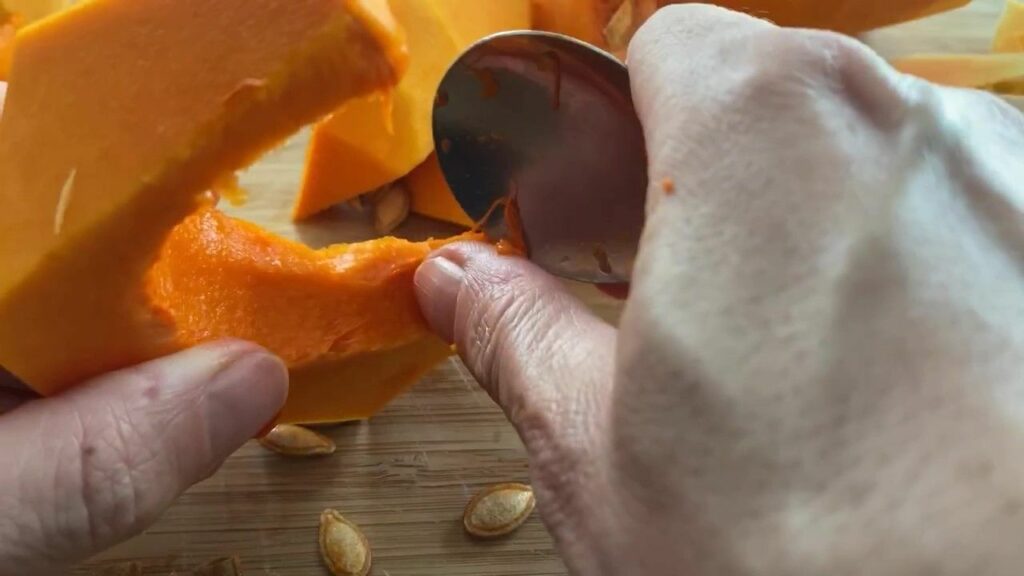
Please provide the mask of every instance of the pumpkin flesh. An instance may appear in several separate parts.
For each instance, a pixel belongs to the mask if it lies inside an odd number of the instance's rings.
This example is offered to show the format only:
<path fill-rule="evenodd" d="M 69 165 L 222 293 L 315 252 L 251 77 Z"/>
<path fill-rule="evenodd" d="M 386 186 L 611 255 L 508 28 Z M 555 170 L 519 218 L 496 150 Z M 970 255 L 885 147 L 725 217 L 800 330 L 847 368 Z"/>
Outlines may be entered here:
<path fill-rule="evenodd" d="M 313 133 L 304 180 L 293 214 L 296 219 L 306 218 L 327 208 L 396 181 L 424 162 L 433 150 L 431 118 L 436 90 L 448 66 L 463 49 L 481 37 L 503 30 L 530 27 L 529 0 L 502 0 L 498 2 L 483 2 L 479 0 L 392 0 L 391 4 L 398 20 L 408 32 L 410 52 L 414 55 L 408 72 L 390 98 L 369 97 L 351 100 L 317 125 Z"/>
<path fill-rule="evenodd" d="M 53 394 L 96 375 L 169 353 L 203 341 L 227 336 L 253 339 L 285 358 L 292 370 L 292 392 L 281 421 L 335 421 L 369 416 L 451 351 L 429 332 L 417 309 L 410 278 L 418 262 L 438 243 L 411 243 L 390 239 L 314 251 L 214 211 L 207 189 L 304 125 L 348 100 L 391 89 L 405 70 L 405 44 L 384 0 L 96 0 L 20 31 L 4 115 L 0 119 L 0 197 L 6 208 L 0 216 L 0 363 L 42 394 Z"/>

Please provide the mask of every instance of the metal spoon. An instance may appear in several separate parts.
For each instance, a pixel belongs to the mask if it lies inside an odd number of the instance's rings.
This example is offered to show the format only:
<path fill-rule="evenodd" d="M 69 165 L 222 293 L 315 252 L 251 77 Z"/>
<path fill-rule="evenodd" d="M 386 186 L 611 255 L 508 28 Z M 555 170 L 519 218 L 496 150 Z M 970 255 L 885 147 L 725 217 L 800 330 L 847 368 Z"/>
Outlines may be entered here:
<path fill-rule="evenodd" d="M 439 86 L 433 116 L 433 132 L 441 169 L 459 205 L 475 220 L 494 238 L 506 237 L 505 210 L 495 209 L 505 200 L 515 200 L 527 257 L 554 275 L 595 284 L 613 284 L 629 282 L 643 224 L 648 176 L 643 133 L 632 103 L 628 71 L 614 56 L 566 36 L 534 31 L 516 31 L 489 36 L 473 45 L 454 62 Z"/>

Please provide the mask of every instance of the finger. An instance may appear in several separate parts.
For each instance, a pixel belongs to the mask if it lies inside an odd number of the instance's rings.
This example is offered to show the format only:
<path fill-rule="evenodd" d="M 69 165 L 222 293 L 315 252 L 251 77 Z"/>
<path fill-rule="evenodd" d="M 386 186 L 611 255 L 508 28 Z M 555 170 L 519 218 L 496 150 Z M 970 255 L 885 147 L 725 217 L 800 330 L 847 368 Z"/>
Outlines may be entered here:
<path fill-rule="evenodd" d="M 601 489 L 601 463 L 607 451 L 605 436 L 616 344 L 616 331 L 598 318 L 566 290 L 562 284 L 524 259 L 501 257 L 488 245 L 466 243 L 444 247 L 419 268 L 415 280 L 420 305 L 431 326 L 455 345 L 469 369 L 501 407 L 523 440 L 530 459 L 530 472 L 544 519 L 564 550 L 586 540 L 597 512 L 592 502 Z"/>
<path fill-rule="evenodd" d="M 492 247 L 480 244 L 463 243 L 444 248 L 427 260 L 415 276 L 418 295 L 426 317 L 437 332 L 456 345 L 467 366 L 518 427 L 531 427 L 562 412 L 580 408 L 581 396 L 610 381 L 616 331 L 591 312 L 556 280 L 526 260 L 499 256 Z"/>
<path fill-rule="evenodd" d="M 0 472 L 0 566 L 18 566 L 18 575 L 51 574 L 135 534 L 152 522 L 186 488 L 210 475 L 233 452 L 254 435 L 278 413 L 287 393 L 287 373 L 279 360 L 251 344 L 228 342 L 204 346 L 127 370 L 101 377 L 57 397 L 33 401 L 0 418 L 0 452 L 5 463 Z"/>

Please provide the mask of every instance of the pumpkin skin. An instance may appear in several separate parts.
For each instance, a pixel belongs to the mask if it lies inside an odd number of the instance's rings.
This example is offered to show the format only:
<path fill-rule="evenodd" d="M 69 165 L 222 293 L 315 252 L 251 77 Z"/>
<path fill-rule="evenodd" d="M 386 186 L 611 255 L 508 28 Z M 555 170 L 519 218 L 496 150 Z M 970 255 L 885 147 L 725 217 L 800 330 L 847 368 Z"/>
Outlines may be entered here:
<path fill-rule="evenodd" d="M 21 30 L 0 130 L 0 252 L 0 363 L 41 394 L 54 394 L 91 377 L 223 336 L 250 338 L 286 359 L 292 372 L 292 393 L 280 420 L 295 422 L 336 421 L 367 417 L 450 353 L 449 347 L 430 334 L 416 307 L 411 278 L 416 265 L 438 242 L 417 244 L 391 239 L 315 251 L 217 213 L 207 190 L 301 127 L 349 100 L 392 89 L 408 65 L 404 37 L 384 0 L 103 0 L 88 2 Z"/>

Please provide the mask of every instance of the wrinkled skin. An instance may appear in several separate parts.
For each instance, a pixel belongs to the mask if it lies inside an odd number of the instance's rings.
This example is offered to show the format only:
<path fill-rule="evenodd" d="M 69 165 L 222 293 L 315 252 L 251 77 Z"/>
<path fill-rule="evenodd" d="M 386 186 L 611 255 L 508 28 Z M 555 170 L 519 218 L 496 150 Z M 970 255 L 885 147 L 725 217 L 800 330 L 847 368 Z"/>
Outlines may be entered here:
<path fill-rule="evenodd" d="M 527 446 L 542 514 L 575 574 L 797 575 L 1019 574 L 1024 557 L 1024 341 L 1024 116 L 987 93 L 941 89 L 897 73 L 855 40 L 826 33 L 788 30 L 709 6 L 689 5 L 662 10 L 640 30 L 628 52 L 635 98 L 647 134 L 651 182 L 647 226 L 625 313 L 618 331 L 602 323 L 555 281 L 524 261 L 500 257 L 480 245 L 447 246 L 423 265 L 416 278 L 425 314 L 436 329 L 454 342 L 471 370 L 508 414 Z M 662 191 L 663 178 L 674 179 L 675 193 Z"/>
<path fill-rule="evenodd" d="M 227 342 L 204 346 L 134 368 L 103 376 L 54 398 L 37 399 L 8 377 L 0 383 L 0 516 L 0 574 L 15 576 L 52 576 L 64 574 L 70 566 L 139 533 L 158 518 L 166 507 L 189 487 L 215 472 L 222 462 L 274 418 L 287 394 L 287 373 L 280 360 L 247 343 Z"/>

